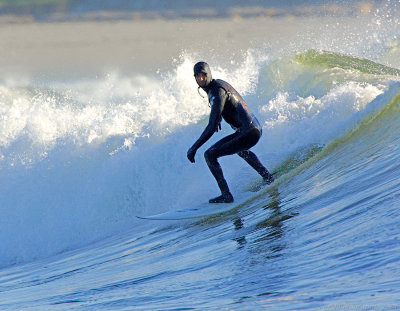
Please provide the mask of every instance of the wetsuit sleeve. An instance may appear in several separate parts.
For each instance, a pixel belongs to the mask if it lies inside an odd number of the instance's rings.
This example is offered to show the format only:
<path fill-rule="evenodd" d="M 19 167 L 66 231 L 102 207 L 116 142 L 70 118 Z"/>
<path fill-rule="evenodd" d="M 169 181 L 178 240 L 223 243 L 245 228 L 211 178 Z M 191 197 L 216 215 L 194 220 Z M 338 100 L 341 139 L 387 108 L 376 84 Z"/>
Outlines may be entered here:
<path fill-rule="evenodd" d="M 216 92 L 210 97 L 211 111 L 208 124 L 198 140 L 193 144 L 192 149 L 196 150 L 202 146 L 217 130 L 222 117 L 222 111 L 223 111 L 227 95 L 224 89 L 218 88 Z"/>

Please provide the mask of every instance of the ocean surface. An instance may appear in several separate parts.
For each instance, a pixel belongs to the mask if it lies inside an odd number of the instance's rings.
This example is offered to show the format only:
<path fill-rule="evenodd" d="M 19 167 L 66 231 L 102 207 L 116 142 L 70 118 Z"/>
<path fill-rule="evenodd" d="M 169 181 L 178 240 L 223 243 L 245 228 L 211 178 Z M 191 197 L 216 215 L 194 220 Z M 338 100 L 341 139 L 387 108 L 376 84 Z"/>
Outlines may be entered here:
<path fill-rule="evenodd" d="M 225 124 L 197 154 L 195 164 L 189 163 L 185 153 L 206 126 L 209 110 L 207 101 L 198 94 L 192 71 L 193 64 L 199 60 L 199 52 L 183 51 L 168 71 L 151 76 L 138 72 L 125 75 L 114 73 L 95 79 L 61 81 L 7 80 L 7 73 L 2 73 L 0 91 L 0 310 L 400 310 L 400 25 L 397 1 L 382 1 L 382 7 L 361 18 L 355 16 L 353 25 L 317 17 L 312 31 L 297 36 L 290 45 L 266 41 L 245 51 L 209 51 L 202 56 L 210 63 L 215 78 L 226 79 L 242 94 L 263 125 L 263 137 L 253 150 L 271 171 L 283 171 L 275 183 L 254 193 L 252 187 L 260 183 L 260 177 L 239 157 L 231 156 L 220 160 L 233 194 L 254 196 L 247 204 L 219 216 L 189 221 L 149 221 L 137 219 L 135 215 L 148 215 L 196 205 L 218 195 L 218 188 L 205 163 L 203 154 L 207 146 L 233 131 Z"/>

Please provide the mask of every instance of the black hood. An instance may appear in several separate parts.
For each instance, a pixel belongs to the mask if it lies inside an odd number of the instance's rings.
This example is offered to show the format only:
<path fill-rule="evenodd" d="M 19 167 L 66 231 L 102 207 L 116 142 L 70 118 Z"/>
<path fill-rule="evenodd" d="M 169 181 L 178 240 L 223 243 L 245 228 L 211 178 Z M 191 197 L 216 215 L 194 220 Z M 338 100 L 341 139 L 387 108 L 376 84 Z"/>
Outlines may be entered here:
<path fill-rule="evenodd" d="M 194 67 L 194 75 L 198 74 L 199 73 L 203 73 L 207 75 L 207 80 L 206 84 L 203 88 L 203 89 L 207 89 L 212 80 L 212 76 L 211 71 L 209 65 L 205 62 L 201 61 L 201 62 L 196 63 Z"/>

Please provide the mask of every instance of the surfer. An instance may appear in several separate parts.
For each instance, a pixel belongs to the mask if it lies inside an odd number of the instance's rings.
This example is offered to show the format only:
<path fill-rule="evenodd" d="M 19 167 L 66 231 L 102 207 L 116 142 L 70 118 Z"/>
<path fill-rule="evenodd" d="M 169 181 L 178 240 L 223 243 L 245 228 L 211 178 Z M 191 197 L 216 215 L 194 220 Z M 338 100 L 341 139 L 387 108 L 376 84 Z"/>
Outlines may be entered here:
<path fill-rule="evenodd" d="M 254 114 L 250 110 L 242 97 L 231 85 L 224 81 L 219 79 L 213 79 L 209 65 L 204 62 L 197 62 L 194 67 L 194 75 L 199 88 L 202 88 L 207 94 L 211 109 L 208 125 L 199 138 L 187 152 L 187 156 L 190 162 L 194 163 L 197 150 L 216 132 L 221 128 L 221 123 L 222 117 L 236 132 L 227 136 L 219 141 L 208 149 L 204 154 L 206 162 L 211 172 L 215 178 L 221 191 L 221 195 L 208 201 L 211 203 L 232 203 L 234 200 L 224 176 L 220 165 L 217 159 L 220 157 L 234 154 L 238 154 L 242 158 L 261 175 L 265 183 L 269 184 L 274 181 L 273 177 L 269 172 L 262 164 L 254 153 L 248 150 L 258 142 L 262 134 L 262 128 Z"/>

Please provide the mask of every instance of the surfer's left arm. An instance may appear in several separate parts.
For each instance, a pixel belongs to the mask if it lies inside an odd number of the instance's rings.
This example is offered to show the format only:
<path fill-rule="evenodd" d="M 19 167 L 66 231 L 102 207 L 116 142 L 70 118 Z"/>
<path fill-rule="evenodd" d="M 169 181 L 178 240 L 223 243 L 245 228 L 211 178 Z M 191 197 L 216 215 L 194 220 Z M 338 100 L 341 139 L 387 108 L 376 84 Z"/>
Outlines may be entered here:
<path fill-rule="evenodd" d="M 190 162 L 194 163 L 195 162 L 194 158 L 197 151 L 217 130 L 220 123 L 223 109 L 226 99 L 226 95 L 223 89 L 219 88 L 216 94 L 211 96 L 210 99 L 211 107 L 211 111 L 208 125 L 207 126 L 199 138 L 188 151 L 187 156 Z"/>

